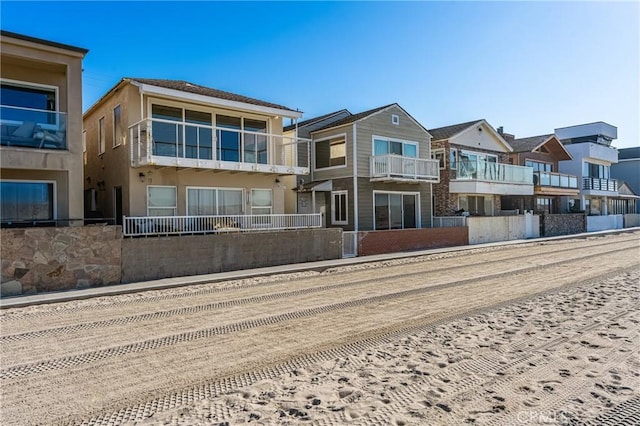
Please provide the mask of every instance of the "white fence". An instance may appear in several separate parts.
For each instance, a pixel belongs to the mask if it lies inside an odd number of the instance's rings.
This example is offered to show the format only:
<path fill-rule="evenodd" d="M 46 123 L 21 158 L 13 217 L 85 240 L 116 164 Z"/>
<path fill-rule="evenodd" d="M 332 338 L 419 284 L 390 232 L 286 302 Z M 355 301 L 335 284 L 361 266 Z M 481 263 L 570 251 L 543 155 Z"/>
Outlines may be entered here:
<path fill-rule="evenodd" d="M 228 215 L 206 216 L 169 216 L 123 217 L 123 236 L 131 236 L 171 235 L 190 234 L 248 232 L 316 228 L 322 227 L 322 221 L 320 212 L 315 214 L 283 214 L 261 215 Z"/>
<path fill-rule="evenodd" d="M 467 217 L 463 216 L 449 216 L 447 217 L 433 217 L 433 227 L 436 228 L 459 227 L 467 227 Z"/>
<path fill-rule="evenodd" d="M 619 214 L 617 215 L 587 216 L 586 221 L 587 232 L 593 232 L 607 230 L 618 229 L 622 229 L 624 226 L 623 219 L 623 215 Z"/>

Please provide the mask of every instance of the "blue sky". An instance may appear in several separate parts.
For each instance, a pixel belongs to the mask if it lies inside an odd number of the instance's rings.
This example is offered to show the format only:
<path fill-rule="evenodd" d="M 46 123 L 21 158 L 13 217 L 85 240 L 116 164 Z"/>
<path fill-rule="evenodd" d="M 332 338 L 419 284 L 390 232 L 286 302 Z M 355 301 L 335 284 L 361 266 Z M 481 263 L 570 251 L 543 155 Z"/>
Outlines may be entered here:
<path fill-rule="evenodd" d="M 83 47 L 90 50 L 84 61 L 84 109 L 88 108 L 123 76 L 180 79 L 304 110 L 304 119 L 343 108 L 358 112 L 397 101 L 428 129 L 483 118 L 520 138 L 552 132 L 554 128 L 602 120 L 618 127 L 618 140 L 613 144 L 620 148 L 640 145 L 640 11 L 639 2 L 443 2 L 235 2 L 16 2 L 1 0 L 1 29 Z"/>

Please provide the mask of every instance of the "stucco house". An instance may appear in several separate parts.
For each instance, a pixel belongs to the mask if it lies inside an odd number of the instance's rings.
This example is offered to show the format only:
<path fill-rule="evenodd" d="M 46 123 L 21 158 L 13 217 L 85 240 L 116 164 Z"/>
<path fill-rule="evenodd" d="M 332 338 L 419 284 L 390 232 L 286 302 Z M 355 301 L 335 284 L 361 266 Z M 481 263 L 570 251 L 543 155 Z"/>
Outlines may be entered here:
<path fill-rule="evenodd" d="M 0 82 L 1 86 L 0 103 L 0 179 L 1 223 L 3 227 L 83 225 L 83 214 L 82 111 L 82 60 L 89 50 L 1 30 L 0 35 Z"/>
<path fill-rule="evenodd" d="M 274 220 L 283 220 L 285 212 L 295 212 L 295 193 L 288 191 L 282 181 L 284 177 L 309 173 L 309 166 L 305 160 L 308 144 L 304 138 L 283 136 L 283 116 L 296 121 L 302 114 L 298 111 L 276 104 L 183 81 L 158 79 L 124 78 L 84 113 L 84 136 L 86 140 L 84 189 L 87 215 L 99 218 L 113 218 L 119 225 L 125 217 L 137 217 L 124 224 L 124 235 L 146 232 L 146 225 L 170 233 L 207 231 L 211 228 L 234 228 L 248 225 L 241 216 L 262 216 L 251 220 L 267 228 L 274 226 Z M 221 222 L 220 216 L 228 216 L 228 222 Z M 167 218 L 164 222 L 157 217 Z"/>
<path fill-rule="evenodd" d="M 497 131 L 505 138 L 513 149 L 509 156 L 511 164 L 533 168 L 533 179 L 534 191 L 533 195 L 521 196 L 510 195 L 501 197 L 502 208 L 506 210 L 533 211 L 537 214 L 557 214 L 566 212 L 561 209 L 561 197 L 573 197 L 579 194 L 578 178 L 574 175 L 559 173 L 559 162 L 571 160 L 571 156 L 559 139 L 553 134 L 542 135 L 524 138 L 515 138 L 511 135 L 503 132 L 501 127 Z"/>
<path fill-rule="evenodd" d="M 640 194 L 640 146 L 634 147 L 618 149 L 618 162 L 611 165 L 611 177 L 616 179 L 619 183 L 618 193 L 621 195 L 636 195 Z M 621 203 L 623 211 L 628 214 L 629 210 L 635 213 L 640 213 L 640 202 L 636 199 L 628 199 L 626 203 Z M 622 188 L 623 182 L 626 183 L 627 188 Z"/>
<path fill-rule="evenodd" d="M 486 120 L 481 119 L 428 130 L 432 136 L 431 147 L 433 157 L 438 161 L 440 170 L 440 182 L 434 185 L 434 216 L 450 216 L 456 212 L 464 212 L 476 216 L 497 216 L 504 209 L 501 205 L 501 196 L 530 196 L 534 195 L 533 178 L 533 168 L 510 164 L 510 157 L 513 149 L 501 134 L 496 131 Z"/>
<path fill-rule="evenodd" d="M 286 128 L 290 132 L 311 136 L 310 171 L 306 176 L 299 176 L 297 184 L 298 212 L 303 213 L 320 212 L 324 214 L 325 226 L 342 228 L 346 231 L 361 231 L 431 227 L 431 185 L 439 180 L 437 162 L 431 158 L 430 133 L 398 104 L 394 103 L 355 114 L 341 110 Z"/>

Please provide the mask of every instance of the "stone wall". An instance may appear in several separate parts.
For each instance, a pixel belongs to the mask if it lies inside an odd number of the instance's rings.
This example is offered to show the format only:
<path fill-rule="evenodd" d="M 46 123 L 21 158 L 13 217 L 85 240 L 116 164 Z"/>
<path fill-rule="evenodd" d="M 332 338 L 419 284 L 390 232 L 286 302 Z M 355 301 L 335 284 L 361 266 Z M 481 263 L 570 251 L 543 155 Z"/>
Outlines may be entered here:
<path fill-rule="evenodd" d="M 89 226 L 85 227 L 59 227 L 15 229 L 1 229 L 1 248 L 2 272 L 0 286 L 2 296 L 8 296 L 100 286 L 120 283 L 121 275 L 121 228 L 116 226 Z"/>
<path fill-rule="evenodd" d="M 342 230 L 338 228 L 328 229 L 313 229 L 250 233 L 239 233 L 204 235 L 134 238 L 122 239 L 122 283 L 173 277 L 195 275 L 271 266 L 342 258 Z"/>
<path fill-rule="evenodd" d="M 541 236 L 547 237 L 576 234 L 586 232 L 586 216 L 581 213 L 579 214 L 546 214 L 540 216 L 541 226 Z"/>
<path fill-rule="evenodd" d="M 435 228 L 392 230 L 368 231 L 362 231 L 358 232 L 358 255 L 361 256 L 408 251 L 467 245 L 468 243 L 468 229 L 465 227 L 451 227 L 449 228 Z"/>

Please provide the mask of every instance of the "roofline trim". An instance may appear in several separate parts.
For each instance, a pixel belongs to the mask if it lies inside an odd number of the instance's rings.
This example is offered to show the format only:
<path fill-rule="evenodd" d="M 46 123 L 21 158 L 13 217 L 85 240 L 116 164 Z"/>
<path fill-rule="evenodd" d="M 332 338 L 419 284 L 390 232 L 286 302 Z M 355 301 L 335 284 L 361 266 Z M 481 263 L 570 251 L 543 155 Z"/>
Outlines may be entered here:
<path fill-rule="evenodd" d="M 83 58 L 89 51 L 88 49 L 52 41 L 30 36 L 25 35 L 4 30 L 0 30 L 0 36 L 5 37 L 11 38 L 25 42 L 57 48 L 82 54 Z"/>

